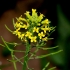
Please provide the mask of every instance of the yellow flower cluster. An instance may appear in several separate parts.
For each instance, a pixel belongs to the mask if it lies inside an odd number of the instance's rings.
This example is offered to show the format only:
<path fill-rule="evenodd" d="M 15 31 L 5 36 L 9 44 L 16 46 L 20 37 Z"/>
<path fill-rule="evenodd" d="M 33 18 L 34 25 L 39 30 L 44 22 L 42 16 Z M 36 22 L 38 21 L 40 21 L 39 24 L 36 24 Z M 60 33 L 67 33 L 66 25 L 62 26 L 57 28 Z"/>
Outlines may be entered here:
<path fill-rule="evenodd" d="M 19 39 L 21 39 L 23 41 L 38 42 L 39 41 L 47 41 L 48 40 L 47 33 L 49 33 L 52 29 L 53 28 L 49 26 L 50 21 L 47 19 L 44 20 L 43 17 L 45 16 L 42 14 L 39 15 L 39 17 L 36 11 L 36 9 L 32 9 L 32 14 L 31 16 L 29 11 L 26 11 L 25 16 L 26 14 L 26 18 L 22 18 L 22 16 L 21 16 L 18 18 L 17 19 L 16 23 L 14 23 L 15 32 L 14 30 L 13 33 L 13 34 L 17 35 Z M 25 29 L 25 31 L 21 31 L 21 29 Z"/>

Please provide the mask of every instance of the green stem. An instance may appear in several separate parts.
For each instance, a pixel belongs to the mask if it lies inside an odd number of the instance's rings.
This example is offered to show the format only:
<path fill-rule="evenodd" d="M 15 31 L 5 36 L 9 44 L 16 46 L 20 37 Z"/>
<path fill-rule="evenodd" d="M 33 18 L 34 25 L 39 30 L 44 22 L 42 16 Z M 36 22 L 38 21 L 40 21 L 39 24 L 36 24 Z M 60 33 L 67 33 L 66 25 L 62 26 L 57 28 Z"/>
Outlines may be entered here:
<path fill-rule="evenodd" d="M 24 57 L 23 68 L 23 70 L 26 70 L 28 61 L 29 60 L 28 55 L 28 54 L 30 50 L 30 46 L 28 42 L 26 44 L 26 48 L 25 55 L 26 57 Z M 27 55 L 28 56 L 26 56 L 26 55 Z"/>
<path fill-rule="evenodd" d="M 51 63 L 48 62 L 42 70 L 46 70 L 46 69 L 49 65 Z"/>
<path fill-rule="evenodd" d="M 14 66 L 15 70 L 17 70 L 16 63 L 14 59 L 14 55 L 13 54 L 14 52 L 15 51 L 10 48 L 9 47 L 2 37 L 1 37 L 3 42 L 7 48 L 11 53 L 11 54 L 13 61 Z M 2 46 L 4 46 L 3 44 Z M 1 45 L 1 44 L 0 43 L 0 45 Z"/>
<path fill-rule="evenodd" d="M 13 51 L 11 51 L 11 55 L 13 60 L 13 63 L 15 70 L 17 70 L 16 63 L 14 59 Z"/>

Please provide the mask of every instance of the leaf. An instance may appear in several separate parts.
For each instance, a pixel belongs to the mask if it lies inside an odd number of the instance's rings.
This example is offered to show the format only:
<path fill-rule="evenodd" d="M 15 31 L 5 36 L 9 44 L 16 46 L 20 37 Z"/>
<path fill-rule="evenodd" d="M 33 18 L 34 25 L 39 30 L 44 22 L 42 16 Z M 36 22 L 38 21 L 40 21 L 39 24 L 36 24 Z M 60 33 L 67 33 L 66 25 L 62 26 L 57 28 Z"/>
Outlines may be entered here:
<path fill-rule="evenodd" d="M 53 52 L 45 55 L 37 56 L 34 58 L 37 59 L 42 58 L 53 55 L 63 51 L 64 50 L 58 50 L 60 51 Z"/>

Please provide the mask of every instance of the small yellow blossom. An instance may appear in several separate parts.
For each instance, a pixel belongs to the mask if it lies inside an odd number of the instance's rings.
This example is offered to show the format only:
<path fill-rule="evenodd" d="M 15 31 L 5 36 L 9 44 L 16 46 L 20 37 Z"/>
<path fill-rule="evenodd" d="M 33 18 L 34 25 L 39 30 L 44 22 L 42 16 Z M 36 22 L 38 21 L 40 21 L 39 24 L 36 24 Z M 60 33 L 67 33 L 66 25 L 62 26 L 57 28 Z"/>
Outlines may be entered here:
<path fill-rule="evenodd" d="M 21 32 L 18 32 L 17 34 L 18 38 L 21 38 Z"/>
<path fill-rule="evenodd" d="M 44 15 L 43 14 L 40 14 L 39 18 L 38 16 L 38 22 L 41 22 L 42 18 L 43 20 Z"/>
<path fill-rule="evenodd" d="M 42 38 L 42 37 L 46 36 L 45 35 L 42 31 L 41 33 L 38 33 L 38 35 L 40 38 L 41 40 Z"/>
<path fill-rule="evenodd" d="M 26 19 L 22 17 L 22 14 L 19 18 L 15 18 L 17 19 L 17 22 L 25 21 L 26 23 Z"/>
<path fill-rule="evenodd" d="M 30 38 L 31 36 L 33 34 L 27 31 L 25 36 Z"/>
<path fill-rule="evenodd" d="M 35 32 L 39 33 L 39 28 L 34 27 L 33 32 Z"/>
<path fill-rule="evenodd" d="M 49 26 L 47 29 L 50 33 L 51 29 Z"/>
<path fill-rule="evenodd" d="M 27 11 L 26 12 L 25 14 L 29 14 L 31 12 Z"/>
<path fill-rule="evenodd" d="M 15 34 L 18 36 L 19 39 L 21 36 L 21 32 L 20 32 L 17 30 L 12 33 Z"/>
<path fill-rule="evenodd" d="M 41 23 L 46 25 L 50 23 L 51 22 L 47 19 L 45 19 L 45 20 L 41 22 Z"/>
<path fill-rule="evenodd" d="M 16 28 L 21 28 L 21 24 L 17 22 L 14 24 L 15 29 Z"/>
<path fill-rule="evenodd" d="M 46 28 L 41 28 L 44 32 L 45 34 L 47 30 L 48 31 L 50 32 L 50 28 L 44 27 Z"/>
<path fill-rule="evenodd" d="M 19 27 L 18 29 L 15 30 L 17 31 L 12 31 L 14 32 L 12 33 L 17 35 L 20 29 Z"/>
<path fill-rule="evenodd" d="M 44 15 L 42 14 L 40 14 L 39 18 L 40 16 L 40 19 L 43 19 Z"/>
<path fill-rule="evenodd" d="M 20 21 L 19 23 L 21 24 L 22 27 L 23 22 Z"/>
<path fill-rule="evenodd" d="M 27 11 L 26 11 L 25 15 L 28 16 L 26 17 L 30 19 L 31 17 L 29 13 L 31 12 Z"/>
<path fill-rule="evenodd" d="M 20 37 L 21 39 L 21 32 L 19 32 L 20 28 L 16 29 L 16 31 L 13 31 L 13 34 L 17 35 L 19 39 Z"/>
<path fill-rule="evenodd" d="M 26 23 L 26 19 L 21 17 L 23 16 L 22 15 L 16 20 L 21 21 L 25 21 Z"/>
<path fill-rule="evenodd" d="M 25 25 L 27 24 L 25 24 L 21 27 L 27 29 L 29 26 L 29 24 Z"/>
<path fill-rule="evenodd" d="M 36 9 L 32 9 L 32 13 L 35 13 L 36 11 Z"/>
<path fill-rule="evenodd" d="M 47 41 L 49 39 L 46 37 L 41 39 L 44 41 Z"/>
<path fill-rule="evenodd" d="M 26 34 L 21 34 L 21 41 L 25 35 Z"/>
<path fill-rule="evenodd" d="M 36 37 L 37 39 L 36 35 L 35 37 L 30 37 L 32 43 L 33 42 L 37 42 Z"/>

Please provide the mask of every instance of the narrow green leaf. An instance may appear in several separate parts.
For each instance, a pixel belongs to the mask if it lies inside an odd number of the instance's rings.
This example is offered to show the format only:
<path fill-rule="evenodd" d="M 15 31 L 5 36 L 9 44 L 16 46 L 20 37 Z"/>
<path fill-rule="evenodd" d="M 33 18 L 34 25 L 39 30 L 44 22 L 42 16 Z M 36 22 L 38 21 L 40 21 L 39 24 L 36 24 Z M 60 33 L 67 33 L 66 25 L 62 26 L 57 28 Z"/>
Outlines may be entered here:
<path fill-rule="evenodd" d="M 43 58 L 49 56 L 56 54 L 63 51 L 64 50 L 59 50 L 59 51 L 48 54 L 39 56 L 36 56 L 35 59 Z"/>
<path fill-rule="evenodd" d="M 47 70 L 53 70 L 57 67 L 53 67 L 49 69 Z"/>
<path fill-rule="evenodd" d="M 5 26 L 8 31 L 13 32 L 13 31 L 8 28 L 6 24 Z"/>
<path fill-rule="evenodd" d="M 45 69 L 49 66 L 50 62 L 48 62 L 42 70 L 47 70 Z"/>

